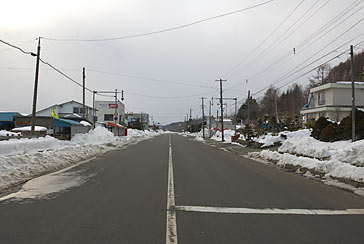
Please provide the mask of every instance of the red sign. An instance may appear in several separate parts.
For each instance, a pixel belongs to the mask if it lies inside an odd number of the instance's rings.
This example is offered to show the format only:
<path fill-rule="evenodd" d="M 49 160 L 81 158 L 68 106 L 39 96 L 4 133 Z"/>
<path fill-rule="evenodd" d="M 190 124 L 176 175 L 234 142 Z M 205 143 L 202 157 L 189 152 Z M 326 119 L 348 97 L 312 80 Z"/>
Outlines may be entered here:
<path fill-rule="evenodd" d="M 109 104 L 108 108 L 111 109 L 117 109 L 118 108 L 118 104 Z"/>

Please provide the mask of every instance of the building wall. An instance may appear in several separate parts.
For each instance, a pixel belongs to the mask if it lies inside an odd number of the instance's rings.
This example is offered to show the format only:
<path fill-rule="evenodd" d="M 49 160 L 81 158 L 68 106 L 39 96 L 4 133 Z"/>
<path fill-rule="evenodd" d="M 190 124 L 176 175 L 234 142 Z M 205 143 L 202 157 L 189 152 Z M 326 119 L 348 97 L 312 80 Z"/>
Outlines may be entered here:
<path fill-rule="evenodd" d="M 98 123 L 99 122 L 103 122 L 101 123 L 108 122 L 112 122 L 114 121 L 113 116 L 115 112 L 114 102 L 112 101 L 95 101 L 95 107 L 97 111 L 96 114 Z M 121 121 L 124 121 L 125 113 L 125 105 L 122 103 L 118 101 L 118 105 L 117 112 L 119 116 L 118 117 L 118 123 L 120 124 Z M 111 120 L 105 120 L 105 115 L 111 116 Z"/>

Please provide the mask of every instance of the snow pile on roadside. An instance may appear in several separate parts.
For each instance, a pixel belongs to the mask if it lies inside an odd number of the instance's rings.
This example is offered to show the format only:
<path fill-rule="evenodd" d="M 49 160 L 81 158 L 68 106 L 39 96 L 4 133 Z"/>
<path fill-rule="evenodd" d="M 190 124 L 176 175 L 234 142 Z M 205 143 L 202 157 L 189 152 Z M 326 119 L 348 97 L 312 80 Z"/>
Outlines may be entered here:
<path fill-rule="evenodd" d="M 257 157 L 266 160 L 270 161 L 274 161 L 276 164 L 285 168 L 291 166 L 298 166 L 301 168 L 310 169 L 320 173 L 323 173 L 325 178 L 330 177 L 336 178 L 349 179 L 353 180 L 357 182 L 364 182 L 364 167 L 357 167 L 353 165 L 339 161 L 340 160 L 333 159 L 326 161 L 319 160 L 317 159 L 299 156 L 300 157 L 290 154 L 286 153 L 282 154 L 268 150 L 264 150 L 258 153 L 249 153 L 249 156 L 253 157 Z"/>
<path fill-rule="evenodd" d="M 285 137 L 290 140 L 295 140 L 298 138 L 305 137 L 309 136 L 311 132 L 309 130 L 305 129 L 306 130 L 301 130 L 293 132 L 288 131 L 284 131 L 280 132 L 277 136 L 273 136 L 272 133 L 268 133 L 267 135 L 263 135 L 253 140 L 263 145 L 261 146 L 262 148 L 271 146 L 277 143 L 281 143 L 285 141 L 287 139 L 283 138 Z"/>
<path fill-rule="evenodd" d="M 235 131 L 230 129 L 225 129 L 224 132 L 224 139 L 226 143 L 231 143 L 231 136 L 234 136 L 235 135 Z M 221 141 L 222 133 L 221 131 L 216 131 L 216 133 L 210 138 L 213 140 L 217 141 Z"/>
<path fill-rule="evenodd" d="M 106 128 L 102 127 L 97 127 L 93 130 L 90 130 L 88 133 L 84 134 L 77 134 L 72 138 L 71 142 L 74 144 L 90 144 L 94 145 L 110 143 L 115 142 L 117 137 L 114 136 L 112 132 L 108 131 Z"/>
<path fill-rule="evenodd" d="M 35 139 L 24 139 L 4 141 L 0 142 L 0 150 L 6 147 L 7 155 L 0 155 L 0 191 L 12 186 L 26 181 L 35 177 L 71 166 L 81 161 L 89 159 L 103 154 L 107 152 L 144 139 L 160 134 L 162 132 L 152 132 L 132 130 L 127 132 L 132 132 L 126 137 L 114 137 L 113 134 L 103 127 L 99 127 L 86 134 L 80 134 L 75 136 L 72 141 L 60 141 L 52 137 L 39 138 Z M 46 150 L 41 152 L 38 150 Z"/>
<path fill-rule="evenodd" d="M 360 164 L 364 166 L 364 140 L 357 141 L 353 143 L 350 141 L 339 141 L 331 143 L 329 142 L 323 142 L 316 139 L 307 135 L 296 136 L 288 139 L 282 144 L 278 151 L 282 153 L 287 153 L 305 156 L 320 159 L 325 159 L 336 158 L 341 161 L 352 164 Z"/>
<path fill-rule="evenodd" d="M 182 135 L 184 135 L 194 137 L 198 141 L 204 141 L 203 136 L 203 132 L 201 129 L 201 131 L 194 133 L 187 132 L 183 132 Z M 235 131 L 230 129 L 225 129 L 224 132 L 224 137 L 225 143 L 231 143 L 231 136 L 233 136 L 235 135 Z M 216 131 L 214 135 L 210 138 L 211 140 L 220 141 L 221 141 L 222 133 L 221 131 Z M 205 136 L 208 137 L 208 134 L 209 132 L 206 128 L 205 132 Z"/>
<path fill-rule="evenodd" d="M 30 139 L 26 138 L 18 139 L 12 139 L 5 141 L 0 141 L 0 156 L 23 154 L 27 153 L 58 148 L 61 148 L 70 145 L 70 142 L 62 141 L 61 141 L 49 136 L 45 136 L 47 137 L 34 138 Z"/>
<path fill-rule="evenodd" d="M 271 161 L 282 167 L 287 168 L 293 166 L 298 166 L 294 168 L 308 169 L 313 170 L 324 176 L 325 179 L 329 177 L 333 178 L 346 179 L 358 182 L 364 182 L 364 140 L 358 141 L 353 143 L 350 141 L 340 141 L 331 143 L 318 141 L 310 136 L 309 130 L 301 130 L 301 131 L 286 133 L 287 139 L 278 150 L 278 152 L 273 152 L 269 150 L 264 150 L 260 152 L 253 153 L 249 153 L 249 157 Z"/>
<path fill-rule="evenodd" d="M 272 146 L 277 143 L 283 142 L 285 140 L 280 135 L 276 136 L 273 136 L 272 133 L 268 133 L 267 135 L 263 135 L 259 137 L 254 139 L 254 141 L 259 143 L 262 144 L 261 148 Z"/>

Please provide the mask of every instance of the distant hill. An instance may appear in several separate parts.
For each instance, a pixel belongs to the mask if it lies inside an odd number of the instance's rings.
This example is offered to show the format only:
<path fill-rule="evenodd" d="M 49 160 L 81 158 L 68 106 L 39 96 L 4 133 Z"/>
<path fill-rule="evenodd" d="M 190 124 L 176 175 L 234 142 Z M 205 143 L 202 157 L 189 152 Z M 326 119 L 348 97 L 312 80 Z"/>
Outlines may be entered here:
<path fill-rule="evenodd" d="M 163 126 L 162 130 L 163 129 L 169 131 L 177 132 L 181 132 L 186 130 L 187 126 L 185 122 L 176 122 L 174 123 L 173 123 Z"/>

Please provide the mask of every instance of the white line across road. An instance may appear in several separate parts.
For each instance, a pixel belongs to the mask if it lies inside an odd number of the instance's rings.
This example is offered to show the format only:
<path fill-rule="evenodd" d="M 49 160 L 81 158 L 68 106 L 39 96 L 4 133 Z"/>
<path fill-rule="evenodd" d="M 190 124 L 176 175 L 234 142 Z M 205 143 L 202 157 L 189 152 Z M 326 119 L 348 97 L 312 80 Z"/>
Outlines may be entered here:
<path fill-rule="evenodd" d="M 286 209 L 268 208 L 264 209 L 244 208 L 215 207 L 195 206 L 175 206 L 175 209 L 179 211 L 191 212 L 212 213 L 240 214 L 269 214 L 292 215 L 364 215 L 364 209 L 347 209 L 341 210 L 319 209 Z"/>
<path fill-rule="evenodd" d="M 176 213 L 177 211 L 184 212 L 214 213 L 227 214 L 254 214 L 277 215 L 306 215 L 317 216 L 350 215 L 364 215 L 364 209 L 295 209 L 290 209 L 268 208 L 247 208 L 225 207 L 194 206 L 176 206 L 175 200 L 174 183 L 173 171 L 172 152 L 171 136 L 169 136 L 169 155 L 168 178 L 168 185 L 167 212 L 166 237 L 166 244 L 177 244 L 177 226 Z M 219 148 L 225 151 L 225 148 Z"/>
<path fill-rule="evenodd" d="M 168 187 L 167 208 L 167 213 L 166 234 L 166 244 L 177 244 L 177 226 L 176 217 L 175 204 L 174 183 L 173 172 L 172 151 L 171 138 L 169 135 L 169 160 L 168 181 Z"/>

